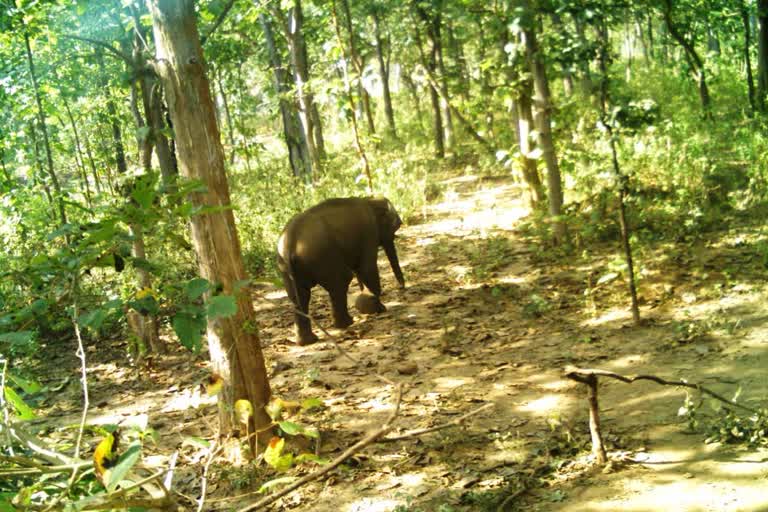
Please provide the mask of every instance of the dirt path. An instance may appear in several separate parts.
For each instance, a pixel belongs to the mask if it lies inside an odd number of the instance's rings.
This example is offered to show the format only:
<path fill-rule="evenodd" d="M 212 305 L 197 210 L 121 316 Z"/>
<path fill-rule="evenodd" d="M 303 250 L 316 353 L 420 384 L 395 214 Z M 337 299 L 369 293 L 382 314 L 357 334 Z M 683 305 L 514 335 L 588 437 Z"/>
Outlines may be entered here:
<path fill-rule="evenodd" d="M 646 327 L 633 328 L 623 300 L 620 280 L 596 290 L 594 306 L 583 297 L 590 273 L 599 277 L 615 254 L 611 248 L 586 267 L 573 263 L 552 265 L 515 231 L 526 211 L 514 184 L 466 177 L 447 181 L 444 201 L 429 208 L 428 221 L 406 228 L 398 245 L 409 288 L 399 292 L 384 259 L 379 259 L 388 313 L 359 320 L 343 336 L 343 347 L 363 364 L 351 364 L 325 343 L 302 349 L 279 341 L 292 335 L 286 300 L 279 291 L 267 294 L 259 307 L 276 312 L 265 329 L 265 339 L 277 340 L 267 352 L 270 360 L 287 369 L 271 377 L 276 392 L 288 399 L 320 397 L 329 407 L 319 423 L 329 444 L 322 447 L 330 458 L 381 422 L 391 408 L 391 390 L 374 377 L 375 370 L 407 385 L 398 428 L 406 430 L 439 424 L 490 401 L 495 404 L 493 411 L 475 418 L 466 428 L 446 430 L 414 441 L 375 446 L 330 483 L 311 486 L 282 503 L 293 511 L 369 511 L 494 510 L 500 499 L 526 484 L 532 489 L 507 503 L 508 509 L 588 511 L 603 510 L 768 510 L 765 454 L 702 444 L 704 435 L 686 435 L 684 423 L 676 416 L 685 392 L 648 383 L 626 384 L 607 382 L 601 386 L 602 415 L 613 458 L 633 457 L 639 463 L 613 464 L 608 472 L 590 472 L 587 455 L 586 406 L 579 389 L 559 375 L 566 364 L 700 381 L 730 395 L 740 380 L 748 398 L 760 398 L 765 391 L 765 319 L 761 314 L 762 288 L 747 285 L 727 288 L 714 300 L 698 296 L 706 283 L 668 270 L 677 267 L 658 255 L 645 254 L 643 316 L 650 320 Z M 736 307 L 743 326 L 729 335 L 712 326 L 704 337 L 679 343 L 680 330 L 719 315 L 732 319 Z M 321 322 L 329 323 L 327 298 L 316 292 L 313 307 Z M 695 252 L 674 257 L 708 259 Z"/>
<path fill-rule="evenodd" d="M 296 420 L 321 429 L 320 455 L 331 459 L 383 421 L 392 409 L 392 389 L 374 376 L 377 371 L 405 385 L 398 432 L 441 424 L 490 402 L 494 409 L 473 418 L 465 427 L 447 429 L 412 440 L 371 446 L 324 482 L 309 485 L 283 499 L 275 509 L 320 512 L 412 512 L 491 511 L 510 496 L 504 510 L 599 511 L 747 511 L 768 510 L 766 453 L 703 443 L 705 434 L 689 434 L 677 413 L 686 393 L 648 383 L 626 384 L 605 381 L 600 388 L 602 420 L 613 462 L 606 471 L 590 470 L 586 405 L 582 390 L 560 376 L 565 364 L 699 381 L 730 397 L 741 385 L 741 400 L 755 405 L 768 389 L 764 268 L 760 262 L 761 233 L 739 227 L 694 244 L 646 249 L 638 255 L 645 327 L 631 327 L 621 278 L 595 285 L 600 276 L 609 275 L 617 256 L 615 246 L 590 247 L 589 258 L 539 252 L 520 229 L 525 210 L 514 183 L 467 176 L 446 181 L 443 200 L 429 207 L 426 219 L 403 229 L 398 245 L 408 288 L 399 291 L 383 255 L 379 260 L 387 313 L 360 319 L 346 332 L 332 330 L 359 365 L 342 358 L 329 342 L 301 348 L 287 341 L 292 335 L 290 307 L 282 289 L 266 285 L 257 291 L 256 304 L 274 394 L 285 400 L 322 399 L 327 408 Z M 92 421 L 114 423 L 143 413 L 160 434 L 159 445 L 144 452 L 166 457 L 182 446 L 176 486 L 191 497 L 199 494 L 200 450 L 182 443 L 188 436 L 211 437 L 215 429 L 215 399 L 201 397 L 196 385 L 207 373 L 203 355 L 193 365 L 182 351 L 157 363 L 150 375 L 140 378 L 120 365 L 123 347 L 116 343 L 113 356 L 97 351 L 102 362 L 92 361 Z M 210 480 L 208 510 L 230 510 L 232 497 L 253 490 L 275 474 L 259 469 L 215 467 Z M 77 422 L 79 392 L 72 386 L 47 409 L 58 423 Z M 330 325 L 327 296 L 316 288 L 311 310 L 323 325 Z M 61 366 L 50 371 L 52 381 L 67 372 Z M 297 475 L 313 470 L 311 463 L 294 470 Z M 307 442 L 300 450 L 318 449 Z M 592 281 L 592 294 L 583 293 Z"/>

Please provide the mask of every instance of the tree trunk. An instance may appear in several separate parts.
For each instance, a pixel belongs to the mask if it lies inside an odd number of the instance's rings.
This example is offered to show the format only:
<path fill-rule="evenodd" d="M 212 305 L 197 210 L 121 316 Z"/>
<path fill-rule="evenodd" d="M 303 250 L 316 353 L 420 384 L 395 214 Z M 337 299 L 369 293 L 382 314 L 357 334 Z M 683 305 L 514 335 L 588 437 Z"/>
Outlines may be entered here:
<path fill-rule="evenodd" d="M 615 136 L 611 122 L 608 118 L 608 77 L 609 41 L 604 19 L 598 19 L 596 27 L 600 44 L 598 55 L 598 61 L 601 73 L 600 88 L 600 111 L 601 121 L 607 132 L 611 149 L 613 170 L 619 189 L 618 199 L 619 205 L 619 217 L 623 249 L 627 265 L 628 285 L 631 302 L 631 308 L 634 324 L 639 325 L 640 319 L 632 252 L 630 242 L 630 234 L 626 214 L 626 201 L 628 186 L 628 178 L 622 174 L 619 166 Z"/>
<path fill-rule="evenodd" d="M 707 85 L 703 61 L 695 50 L 693 43 L 687 40 L 679 29 L 674 23 L 672 16 L 673 5 L 672 0 L 664 0 L 664 6 L 663 13 L 667 29 L 672 37 L 682 47 L 698 85 L 700 100 L 705 117 L 710 117 L 710 108 L 711 102 Z"/>
<path fill-rule="evenodd" d="M 766 111 L 766 95 L 768 95 L 768 0 L 758 0 L 758 14 L 757 18 L 759 23 L 758 40 L 758 56 L 757 85 L 757 102 L 758 108 L 762 111 Z"/>
<path fill-rule="evenodd" d="M 63 225 L 67 223 L 67 217 L 65 205 L 65 200 L 60 182 L 54 168 L 51 148 L 45 116 L 35 70 L 33 55 L 31 49 L 28 30 L 25 25 L 24 30 L 24 37 L 27 61 L 33 88 L 37 109 L 37 116 L 39 125 L 43 135 L 43 142 L 46 156 L 47 172 L 55 191 L 60 223 Z"/>
<path fill-rule="evenodd" d="M 401 76 L 406 87 L 407 88 L 412 99 L 416 110 L 417 115 L 417 119 L 420 127 L 422 126 L 423 112 L 421 106 L 420 97 L 418 89 L 409 71 L 405 69 L 402 70 Z"/>
<path fill-rule="evenodd" d="M 437 158 L 444 158 L 445 154 L 445 147 L 442 115 L 441 111 L 440 98 L 434 83 L 430 82 L 428 86 L 433 113 L 433 130 L 435 150 L 435 154 Z M 428 59 L 422 59 L 427 72 L 434 76 L 437 69 L 437 46 L 432 42 Z M 427 27 L 428 38 L 432 40 L 431 32 L 432 33 L 430 17 L 422 5 L 414 2 L 414 9 Z M 421 38 L 419 34 L 419 26 L 414 23 L 414 34 L 422 56 L 425 53 L 421 47 Z"/>
<path fill-rule="evenodd" d="M 76 166 L 79 172 L 83 188 L 84 197 L 89 208 L 93 208 L 92 196 L 85 166 L 85 160 L 81 146 L 79 134 L 77 127 L 66 97 L 62 95 L 62 100 L 70 127 L 73 133 L 73 146 L 75 150 L 74 154 Z M 59 118 L 62 130 L 66 130 L 66 124 Z"/>
<path fill-rule="evenodd" d="M 114 102 L 113 97 L 108 90 L 108 82 L 103 59 L 103 50 L 97 48 L 96 53 L 96 57 L 100 72 L 100 81 L 102 89 L 106 96 L 106 101 L 108 120 L 112 133 L 112 143 L 115 159 L 115 163 L 118 174 L 123 175 L 127 173 L 127 165 L 119 120 Z"/>
<path fill-rule="evenodd" d="M 185 178 L 201 181 L 206 187 L 206 191 L 190 194 L 190 200 L 195 207 L 208 208 L 209 212 L 191 217 L 192 234 L 202 276 L 210 282 L 221 286 L 223 293 L 237 297 L 237 313 L 230 317 L 208 320 L 208 345 L 214 372 L 224 380 L 224 386 L 219 395 L 220 436 L 227 439 L 238 427 L 234 415 L 234 405 L 237 400 L 248 400 L 255 411 L 246 432 L 260 432 L 256 437 L 265 445 L 271 435 L 269 427 L 271 420 L 265 410 L 271 393 L 256 327 L 255 314 L 249 293 L 238 293 L 236 286 L 246 278 L 237 231 L 232 210 L 222 148 L 208 80 L 205 74 L 205 64 L 196 24 L 194 0 L 150 0 L 156 49 L 157 71 L 164 85 L 176 136 L 180 171 Z M 252 457 L 257 454 L 252 443 Z"/>
<path fill-rule="evenodd" d="M 96 168 L 96 166 L 93 154 L 91 147 L 90 139 L 88 134 L 88 130 L 83 130 L 83 139 L 87 158 L 94 182 L 95 188 L 98 195 L 102 192 L 102 188 L 101 179 Z"/>
<path fill-rule="evenodd" d="M 350 39 L 350 53 L 349 55 L 342 39 L 341 26 L 336 6 L 336 1 L 333 0 L 331 4 L 331 11 L 333 24 L 337 38 L 337 42 L 344 58 L 342 70 L 343 72 L 343 80 L 348 98 L 353 129 L 355 147 L 361 162 L 361 166 L 368 181 L 369 194 L 373 194 L 373 179 L 367 155 L 361 141 L 360 134 L 356 117 L 356 108 L 351 82 L 349 75 L 348 62 L 355 62 L 354 53 L 354 39 L 352 34 L 351 19 L 349 16 L 348 4 L 344 0 L 342 4 L 346 12 L 347 27 Z M 358 74 L 362 71 L 358 66 Z M 362 83 L 358 82 L 361 88 Z"/>
<path fill-rule="evenodd" d="M 499 44 L 503 60 L 502 67 L 507 84 L 519 84 L 515 89 L 517 96 L 513 106 L 513 127 L 517 136 L 520 155 L 518 163 L 524 180 L 527 186 L 527 197 L 530 208 L 534 210 L 541 206 L 546 197 L 539 173 L 536 159 L 532 158 L 533 146 L 532 133 L 534 129 L 534 120 L 532 108 L 533 82 L 529 77 L 522 80 L 515 68 L 509 65 L 505 49 L 510 42 L 508 23 L 501 23 L 500 30 Z"/>
<path fill-rule="evenodd" d="M 432 16 L 432 28 L 427 33 L 431 40 L 436 55 L 437 65 L 437 70 L 439 74 L 439 82 L 441 94 L 441 105 L 444 121 L 445 145 L 448 150 L 454 147 L 454 132 L 450 106 L 450 96 L 448 90 L 448 79 L 443 56 L 442 29 L 442 23 L 439 11 Z"/>
<path fill-rule="evenodd" d="M 551 131 L 551 97 L 547 78 L 542 56 L 536 38 L 535 23 L 527 0 L 523 0 L 522 4 L 528 13 L 527 20 L 523 22 L 522 34 L 525 40 L 526 55 L 531 73 L 533 77 L 535 94 L 534 103 L 536 110 L 535 120 L 538 133 L 538 145 L 542 152 L 547 169 L 549 214 L 552 222 L 555 243 L 559 244 L 567 242 L 566 226 L 562 218 L 562 206 L 563 202 L 562 183 L 558 162 Z"/>
<path fill-rule="evenodd" d="M 376 44 L 376 54 L 380 71 L 383 89 L 383 98 L 385 109 L 385 114 L 390 134 L 393 138 L 397 138 L 396 127 L 389 83 L 389 66 L 385 61 L 378 9 L 374 8 L 371 15 L 374 23 L 374 33 Z"/>
<path fill-rule="evenodd" d="M 580 71 L 580 80 L 582 93 L 588 96 L 592 95 L 594 91 L 594 85 L 592 81 L 589 61 L 585 60 L 580 60 L 578 64 Z M 581 46 L 585 48 L 589 47 L 589 43 L 586 37 L 583 23 L 579 16 L 574 14 L 573 17 L 574 24 L 576 31 L 576 36 Z"/>
<path fill-rule="evenodd" d="M 315 129 L 315 123 L 319 124 L 319 118 L 314 101 L 314 97 L 309 87 L 309 66 L 305 40 L 303 34 L 303 15 L 300 0 L 293 0 L 293 5 L 289 12 L 289 16 L 286 21 L 278 7 L 274 7 L 271 12 L 282 19 L 291 57 L 298 102 L 300 118 L 311 160 L 313 172 L 318 173 L 321 168 L 322 155 L 317 142 L 319 132 Z"/>
<path fill-rule="evenodd" d="M 45 173 L 43 167 L 40 156 L 39 146 L 35 121 L 30 121 L 30 133 L 32 141 L 33 150 L 36 173 L 37 180 L 41 183 L 43 189 L 44 195 L 47 200 L 51 210 L 47 210 L 46 213 L 52 220 L 56 221 L 55 208 L 55 202 L 49 186 L 44 177 Z"/>
<path fill-rule="evenodd" d="M 748 99 L 751 112 L 754 113 L 756 109 L 756 104 L 755 97 L 756 95 L 753 76 L 752 72 L 750 52 L 751 44 L 751 35 L 749 15 L 747 8 L 743 0 L 740 6 L 740 11 L 744 32 L 744 55 L 747 81 L 748 91 Z"/>
<path fill-rule="evenodd" d="M 282 60 L 275 43 L 271 22 L 265 13 L 259 14 L 259 19 L 264 35 L 273 76 L 275 90 L 277 95 L 282 120 L 284 137 L 288 151 L 289 161 L 294 176 L 310 180 L 312 175 L 312 164 L 305 135 L 302 129 L 296 102 L 287 100 L 290 91 L 290 87 L 286 71 L 282 64 Z"/>

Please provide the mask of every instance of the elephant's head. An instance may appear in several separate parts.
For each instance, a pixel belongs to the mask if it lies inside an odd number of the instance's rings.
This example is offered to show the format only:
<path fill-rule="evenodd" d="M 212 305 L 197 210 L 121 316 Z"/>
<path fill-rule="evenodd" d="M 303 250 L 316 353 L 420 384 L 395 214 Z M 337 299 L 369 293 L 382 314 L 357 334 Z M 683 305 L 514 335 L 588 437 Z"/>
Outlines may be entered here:
<path fill-rule="evenodd" d="M 372 198 L 370 202 L 375 215 L 379 230 L 380 242 L 385 242 L 394 240 L 395 234 L 402 224 L 401 219 L 391 202 L 385 198 Z"/>
<path fill-rule="evenodd" d="M 379 230 L 380 244 L 384 249 L 396 278 L 401 288 L 405 287 L 404 278 L 400 267 L 398 258 L 394 243 L 395 234 L 402 224 L 402 221 L 391 202 L 385 198 L 376 198 L 369 200 L 375 215 Z"/>

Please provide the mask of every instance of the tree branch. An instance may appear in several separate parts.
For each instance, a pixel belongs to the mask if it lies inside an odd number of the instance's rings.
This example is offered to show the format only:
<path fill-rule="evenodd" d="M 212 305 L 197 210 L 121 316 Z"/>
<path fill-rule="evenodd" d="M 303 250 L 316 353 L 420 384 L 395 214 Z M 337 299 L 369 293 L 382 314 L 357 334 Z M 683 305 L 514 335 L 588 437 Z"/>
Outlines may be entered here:
<path fill-rule="evenodd" d="M 83 41 L 107 50 L 117 57 L 125 62 L 129 67 L 133 67 L 133 59 L 128 55 L 110 45 L 109 43 L 98 40 L 71 34 L 66 34 L 61 37 L 68 39 Z"/>

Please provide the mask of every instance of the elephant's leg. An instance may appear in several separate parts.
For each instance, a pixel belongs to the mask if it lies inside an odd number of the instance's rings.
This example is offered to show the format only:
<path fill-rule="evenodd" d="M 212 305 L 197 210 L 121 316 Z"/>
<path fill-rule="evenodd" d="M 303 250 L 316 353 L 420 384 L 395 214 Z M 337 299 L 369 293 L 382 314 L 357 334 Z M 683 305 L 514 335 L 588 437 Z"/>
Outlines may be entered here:
<path fill-rule="evenodd" d="M 368 291 L 373 295 L 375 299 L 369 309 L 376 313 L 385 312 L 386 308 L 380 300 L 381 290 L 380 278 L 377 263 L 377 251 L 375 247 L 372 252 L 364 255 L 362 259 L 358 273 L 358 278 Z"/>
<path fill-rule="evenodd" d="M 334 321 L 334 326 L 338 328 L 345 328 L 349 326 L 354 322 L 348 311 L 347 297 L 347 293 L 349 282 L 345 283 L 339 282 L 328 288 L 328 292 L 330 297 Z"/>
<path fill-rule="evenodd" d="M 296 289 L 297 296 L 293 302 L 295 306 L 298 310 L 295 314 L 295 322 L 297 338 L 297 344 L 301 345 L 305 345 L 313 343 L 317 341 L 318 337 L 312 332 L 310 320 L 306 315 L 309 313 L 309 306 L 311 295 L 310 289 L 305 287 L 297 286 Z M 293 292 L 289 292 L 289 296 L 293 295 Z M 301 314 L 298 312 L 304 313 L 304 315 Z"/>

